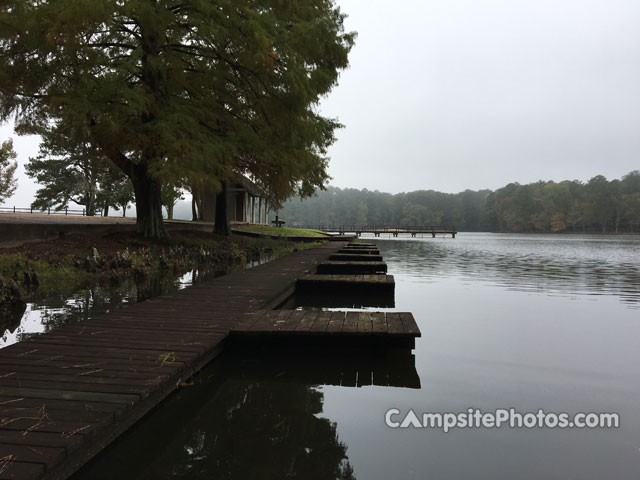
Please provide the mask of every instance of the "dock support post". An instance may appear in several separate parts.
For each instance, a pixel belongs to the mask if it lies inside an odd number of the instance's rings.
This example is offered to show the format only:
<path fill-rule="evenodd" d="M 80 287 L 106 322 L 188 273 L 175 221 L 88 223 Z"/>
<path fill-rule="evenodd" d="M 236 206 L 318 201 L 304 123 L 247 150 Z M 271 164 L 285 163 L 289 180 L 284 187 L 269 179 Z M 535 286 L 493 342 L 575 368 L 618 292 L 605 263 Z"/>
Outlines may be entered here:
<path fill-rule="evenodd" d="M 435 232 L 432 232 L 432 238 L 436 238 L 436 236 Z"/>

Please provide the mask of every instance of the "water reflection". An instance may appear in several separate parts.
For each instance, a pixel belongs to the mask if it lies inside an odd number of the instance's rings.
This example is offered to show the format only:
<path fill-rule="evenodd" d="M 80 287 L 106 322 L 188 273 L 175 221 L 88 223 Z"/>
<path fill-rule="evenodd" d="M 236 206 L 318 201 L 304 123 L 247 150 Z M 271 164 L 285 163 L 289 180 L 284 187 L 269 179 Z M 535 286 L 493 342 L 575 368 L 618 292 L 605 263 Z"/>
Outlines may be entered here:
<path fill-rule="evenodd" d="M 533 235 L 464 233 L 455 239 L 378 239 L 385 261 L 390 264 L 390 273 L 412 277 L 414 282 L 433 283 L 445 278 L 456 278 L 461 281 L 485 283 L 515 291 L 528 292 L 544 292 L 551 295 L 567 296 L 580 295 L 614 295 L 634 309 L 640 307 L 640 236 L 572 235 Z"/>
<path fill-rule="evenodd" d="M 283 351 L 268 350 L 258 354 L 233 348 L 233 353 L 226 353 L 198 375 L 195 385 L 181 390 L 110 449 L 76 475 L 76 479 L 106 479 L 119 478 L 142 479 L 184 478 L 195 479 L 297 479 L 304 480 L 355 479 L 347 454 L 347 447 L 338 436 L 335 423 L 322 417 L 324 396 L 321 385 L 363 386 L 372 384 L 420 387 L 413 356 L 407 353 L 368 354 L 363 352 Z"/>
<path fill-rule="evenodd" d="M 116 309 L 157 296 L 170 294 L 186 287 L 204 282 L 225 274 L 225 271 L 196 268 L 185 273 L 175 274 L 168 272 L 158 275 L 141 278 L 130 278 L 107 285 L 93 285 L 76 292 L 69 292 L 65 290 L 52 290 L 45 295 L 36 293 L 32 294 L 33 300 L 28 302 L 24 311 L 9 319 L 3 319 L 4 324 L 0 325 L 0 331 L 4 332 L 0 340 L 0 348 L 10 345 L 30 336 L 48 332 L 61 325 L 79 322 Z"/>

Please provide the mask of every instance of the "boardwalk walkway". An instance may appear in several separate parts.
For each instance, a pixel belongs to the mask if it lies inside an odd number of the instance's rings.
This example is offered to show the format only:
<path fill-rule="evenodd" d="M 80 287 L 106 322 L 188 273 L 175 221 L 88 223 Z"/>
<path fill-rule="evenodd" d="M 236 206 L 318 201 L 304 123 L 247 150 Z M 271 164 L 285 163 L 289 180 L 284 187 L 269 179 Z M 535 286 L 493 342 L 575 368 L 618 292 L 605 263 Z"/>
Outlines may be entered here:
<path fill-rule="evenodd" d="M 410 313 L 388 313 L 384 314 L 331 312 L 271 311 L 294 293 L 297 280 L 314 274 L 317 266 L 345 246 L 345 242 L 331 242 L 243 271 L 230 274 L 205 284 L 180 291 L 176 295 L 154 298 L 78 324 L 66 326 L 0 350 L 0 479 L 55 479 L 68 477 L 120 435 L 222 351 L 222 341 L 230 335 L 254 338 L 260 332 L 275 334 L 278 338 L 307 336 L 333 344 L 340 339 L 368 338 L 378 345 L 396 344 L 411 349 L 415 337 L 421 335 Z M 351 275 L 356 279 L 373 275 Z"/>
<path fill-rule="evenodd" d="M 66 326 L 0 350 L 0 479 L 21 478 L 66 478 L 133 424 L 221 351 L 221 342 L 236 323 L 238 314 L 261 309 L 272 309 L 292 293 L 297 278 L 313 271 L 316 265 L 345 244 L 335 242 L 293 254 L 245 271 L 230 274 L 203 285 L 186 289 L 173 296 L 158 297 L 76 325 Z"/>

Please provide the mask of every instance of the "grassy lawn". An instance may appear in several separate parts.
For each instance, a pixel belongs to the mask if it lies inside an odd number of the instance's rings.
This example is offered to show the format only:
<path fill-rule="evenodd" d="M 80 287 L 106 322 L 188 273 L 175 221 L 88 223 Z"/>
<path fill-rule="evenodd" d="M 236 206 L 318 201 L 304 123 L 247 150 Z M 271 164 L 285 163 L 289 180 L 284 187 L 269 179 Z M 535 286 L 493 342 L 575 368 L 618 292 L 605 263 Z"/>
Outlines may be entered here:
<path fill-rule="evenodd" d="M 286 236 L 309 237 L 326 237 L 326 234 L 317 230 L 297 228 L 285 227 L 279 227 L 264 225 L 237 225 L 232 227 L 236 229 L 258 233 L 269 235 Z"/>

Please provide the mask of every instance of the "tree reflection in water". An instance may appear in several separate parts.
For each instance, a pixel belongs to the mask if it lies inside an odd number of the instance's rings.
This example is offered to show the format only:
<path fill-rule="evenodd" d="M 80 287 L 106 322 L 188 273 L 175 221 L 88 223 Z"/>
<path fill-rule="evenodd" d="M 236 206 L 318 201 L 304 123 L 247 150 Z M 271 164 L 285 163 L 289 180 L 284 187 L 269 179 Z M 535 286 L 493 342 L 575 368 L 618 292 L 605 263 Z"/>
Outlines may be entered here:
<path fill-rule="evenodd" d="M 298 374 L 292 379 L 278 373 L 280 366 L 270 368 L 267 373 L 246 370 L 252 365 L 225 354 L 226 359 L 217 360 L 199 375 L 194 385 L 181 389 L 121 439 L 76 475 L 76 480 L 125 478 L 140 479 L 184 478 L 193 479 L 298 479 L 302 480 L 355 479 L 354 473 L 347 456 L 347 446 L 339 440 L 335 423 L 319 416 L 323 410 L 323 394 L 316 386 L 298 381 Z"/>

